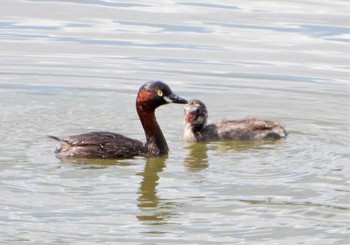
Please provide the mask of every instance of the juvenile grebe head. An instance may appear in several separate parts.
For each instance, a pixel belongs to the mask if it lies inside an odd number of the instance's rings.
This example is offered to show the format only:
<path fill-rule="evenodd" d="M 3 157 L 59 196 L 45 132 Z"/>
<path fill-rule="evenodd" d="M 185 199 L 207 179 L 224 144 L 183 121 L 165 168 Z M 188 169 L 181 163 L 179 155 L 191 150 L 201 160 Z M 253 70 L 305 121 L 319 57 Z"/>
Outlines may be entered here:
<path fill-rule="evenodd" d="M 145 109 L 149 109 L 153 110 L 162 105 L 170 103 L 186 104 L 187 100 L 184 99 L 179 97 L 173 93 L 169 86 L 164 83 L 160 81 L 151 81 L 146 83 L 140 88 L 137 99 L 137 104 L 142 106 L 144 110 Z"/>
<path fill-rule="evenodd" d="M 196 99 L 190 101 L 186 104 L 184 109 L 185 123 L 199 128 L 200 131 L 207 123 L 208 113 L 206 107 L 202 101 Z"/>

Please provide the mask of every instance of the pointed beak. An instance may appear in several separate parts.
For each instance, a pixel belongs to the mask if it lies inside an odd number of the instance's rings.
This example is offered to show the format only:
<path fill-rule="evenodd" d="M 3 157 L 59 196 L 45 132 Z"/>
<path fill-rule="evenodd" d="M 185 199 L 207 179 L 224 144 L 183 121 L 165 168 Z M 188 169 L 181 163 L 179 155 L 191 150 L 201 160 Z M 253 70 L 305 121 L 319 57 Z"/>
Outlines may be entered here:
<path fill-rule="evenodd" d="M 186 104 L 187 102 L 187 100 L 177 96 L 178 95 L 172 94 L 168 96 L 164 96 L 163 98 L 169 103 L 171 103 Z"/>

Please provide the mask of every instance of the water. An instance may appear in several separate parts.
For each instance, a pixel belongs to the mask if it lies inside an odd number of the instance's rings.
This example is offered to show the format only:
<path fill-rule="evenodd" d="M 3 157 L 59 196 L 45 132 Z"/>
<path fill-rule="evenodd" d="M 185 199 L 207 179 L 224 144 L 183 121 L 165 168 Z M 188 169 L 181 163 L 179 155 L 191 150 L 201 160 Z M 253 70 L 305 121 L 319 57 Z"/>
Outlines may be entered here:
<path fill-rule="evenodd" d="M 349 6 L 348 1 L 306 1 L 298 2 L 218 1 L 214 2 L 162 1 L 121 2 L 117 1 L 26 1 L 2 0 L 0 28 L 0 121 L 1 125 L 0 162 L 0 244 L 282 244 L 348 244 L 349 240 Z M 186 145 L 180 141 L 183 124 L 182 105 L 170 105 L 159 108 L 157 116 L 171 150 L 168 157 L 149 159 L 140 158 L 116 161 L 93 161 L 86 164 L 58 161 L 53 153 L 56 144 L 44 135 L 68 135 L 96 130 L 114 131 L 143 141 L 144 135 L 134 107 L 136 93 L 141 84 L 149 80 L 162 80 L 168 83 L 175 93 L 188 99 L 199 98 L 207 104 L 211 121 L 221 118 L 237 119 L 252 116 L 283 121 L 290 133 L 287 140 L 279 142 L 214 142 Z"/>

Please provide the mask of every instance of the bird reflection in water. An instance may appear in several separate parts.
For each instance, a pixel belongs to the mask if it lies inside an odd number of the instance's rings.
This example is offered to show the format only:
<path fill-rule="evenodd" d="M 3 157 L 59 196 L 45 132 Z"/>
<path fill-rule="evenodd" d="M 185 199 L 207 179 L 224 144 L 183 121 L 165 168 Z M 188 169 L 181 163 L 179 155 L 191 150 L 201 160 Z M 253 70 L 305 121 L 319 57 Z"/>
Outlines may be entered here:
<path fill-rule="evenodd" d="M 185 143 L 185 147 L 188 152 L 184 162 L 184 166 L 190 171 L 195 171 L 202 170 L 209 167 L 208 153 L 223 154 L 243 152 L 250 151 L 256 151 L 273 149 L 276 145 L 280 144 L 280 141 L 272 140 L 266 140 L 244 141 L 238 141 L 230 140 L 228 141 L 208 141 L 193 143 Z"/>
<path fill-rule="evenodd" d="M 186 147 L 188 154 L 185 159 L 184 164 L 184 165 L 187 169 L 191 171 L 195 171 L 207 168 L 209 166 L 208 163 L 208 158 L 207 154 L 208 146 L 207 148 L 208 143 L 206 142 L 200 142 L 198 143 L 190 144 L 186 146 Z"/>
<path fill-rule="evenodd" d="M 137 200 L 138 200 L 138 206 L 142 214 L 137 216 L 138 220 L 151 223 L 150 224 L 158 225 L 166 223 L 167 218 L 172 217 L 172 211 L 174 208 L 175 204 L 164 199 L 159 198 L 157 191 L 157 187 L 159 183 L 159 174 L 164 170 L 165 166 L 165 161 L 167 160 L 167 156 L 163 156 L 165 157 L 148 158 L 143 172 L 137 174 L 143 177 L 140 188 L 138 192 L 139 196 Z"/>

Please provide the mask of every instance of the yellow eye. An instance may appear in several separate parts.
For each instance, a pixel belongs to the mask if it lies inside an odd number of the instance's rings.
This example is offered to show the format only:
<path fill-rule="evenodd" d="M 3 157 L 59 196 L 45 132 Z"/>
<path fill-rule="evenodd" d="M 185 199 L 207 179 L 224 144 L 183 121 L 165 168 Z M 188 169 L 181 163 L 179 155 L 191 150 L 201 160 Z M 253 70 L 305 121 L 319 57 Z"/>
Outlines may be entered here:
<path fill-rule="evenodd" d="M 159 97 L 163 96 L 163 92 L 160 90 L 157 91 L 158 96 L 161 96 Z"/>

